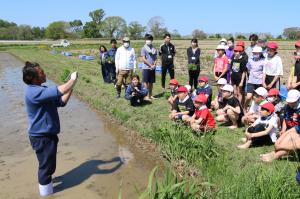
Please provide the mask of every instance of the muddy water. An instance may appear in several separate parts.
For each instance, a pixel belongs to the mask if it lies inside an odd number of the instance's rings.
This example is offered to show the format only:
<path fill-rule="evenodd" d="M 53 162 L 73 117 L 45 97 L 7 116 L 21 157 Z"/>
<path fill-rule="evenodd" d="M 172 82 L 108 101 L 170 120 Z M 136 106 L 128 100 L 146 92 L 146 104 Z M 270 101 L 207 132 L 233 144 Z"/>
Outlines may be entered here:
<path fill-rule="evenodd" d="M 125 138 L 121 128 L 116 125 L 111 123 L 109 119 L 98 113 L 92 110 L 85 104 L 81 102 L 73 96 L 66 107 L 60 109 L 61 131 L 58 149 L 57 169 L 55 175 L 55 187 L 56 193 L 48 198 L 85 198 L 90 199 L 97 198 L 117 198 L 120 190 L 120 185 L 122 181 L 122 194 L 123 198 L 128 199 L 137 198 L 134 185 L 141 189 L 146 187 L 149 173 L 154 166 L 162 163 L 147 157 L 147 153 L 141 151 L 131 146 Z M 34 153 L 29 143 L 27 132 L 27 118 L 23 98 L 25 86 L 22 81 L 21 66 L 24 64 L 9 54 L 4 53 L 0 53 L 0 198 L 21 198 L 30 199 L 39 198 L 37 176 L 37 161 Z M 48 85 L 53 83 L 48 80 Z"/>

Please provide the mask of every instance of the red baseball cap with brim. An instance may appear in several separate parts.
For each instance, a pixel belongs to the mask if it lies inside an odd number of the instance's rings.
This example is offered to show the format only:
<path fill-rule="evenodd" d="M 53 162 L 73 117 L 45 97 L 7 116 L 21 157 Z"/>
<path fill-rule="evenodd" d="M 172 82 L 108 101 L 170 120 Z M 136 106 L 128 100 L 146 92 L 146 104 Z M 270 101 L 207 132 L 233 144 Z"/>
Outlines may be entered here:
<path fill-rule="evenodd" d="M 201 93 L 202 94 L 197 95 L 195 99 L 194 100 L 195 102 L 199 102 L 205 104 L 207 103 L 207 96 L 206 95 Z"/>
<path fill-rule="evenodd" d="M 268 93 L 268 97 L 273 96 L 278 96 L 280 92 L 278 89 L 274 88 L 273 88 L 271 89 L 270 89 Z"/>
<path fill-rule="evenodd" d="M 188 89 L 184 86 L 180 86 L 177 90 L 177 92 L 188 92 Z"/>
<path fill-rule="evenodd" d="M 174 79 L 171 79 L 169 83 L 170 84 L 174 85 L 178 85 L 179 84 L 178 80 Z"/>
<path fill-rule="evenodd" d="M 198 79 L 198 81 L 202 81 L 207 83 L 209 80 L 209 78 L 205 76 L 200 76 Z"/>
<path fill-rule="evenodd" d="M 245 42 L 243 41 L 237 41 L 237 42 L 236 46 L 240 46 L 245 47 Z"/>
<path fill-rule="evenodd" d="M 278 49 L 278 44 L 275 42 L 270 41 L 267 46 L 267 47 L 271 49 L 276 49 L 274 50 Z"/>
<path fill-rule="evenodd" d="M 241 52 L 244 50 L 242 46 L 236 46 L 234 49 L 234 51 Z"/>
<path fill-rule="evenodd" d="M 261 105 L 261 108 L 268 110 L 270 113 L 274 113 L 275 109 L 274 105 L 270 102 L 266 102 L 268 103 L 263 103 L 265 104 Z"/>
<path fill-rule="evenodd" d="M 297 42 L 296 40 L 295 47 L 300 47 L 300 40 L 298 40 Z"/>

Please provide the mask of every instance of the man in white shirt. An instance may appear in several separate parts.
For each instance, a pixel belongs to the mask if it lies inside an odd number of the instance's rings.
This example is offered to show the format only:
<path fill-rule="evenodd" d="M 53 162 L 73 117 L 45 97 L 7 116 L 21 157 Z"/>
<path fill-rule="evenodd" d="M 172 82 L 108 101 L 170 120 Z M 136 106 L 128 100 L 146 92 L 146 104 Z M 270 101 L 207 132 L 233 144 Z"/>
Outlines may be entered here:
<path fill-rule="evenodd" d="M 136 58 L 134 49 L 130 45 L 130 40 L 128 37 L 124 37 L 122 41 L 123 45 L 117 49 L 117 51 L 115 56 L 115 60 L 117 79 L 116 87 L 117 91 L 117 98 L 120 98 L 121 90 L 123 84 L 124 84 L 126 88 L 129 83 L 132 72 L 135 72 L 136 66 Z"/>

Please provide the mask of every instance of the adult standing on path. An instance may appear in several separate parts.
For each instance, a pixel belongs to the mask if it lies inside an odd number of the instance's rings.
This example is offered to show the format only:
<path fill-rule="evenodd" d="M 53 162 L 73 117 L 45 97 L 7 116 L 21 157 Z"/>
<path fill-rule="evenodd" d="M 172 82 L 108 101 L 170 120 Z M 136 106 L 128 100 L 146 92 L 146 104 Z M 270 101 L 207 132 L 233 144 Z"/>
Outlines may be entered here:
<path fill-rule="evenodd" d="M 52 194 L 53 192 L 52 176 L 56 168 L 56 159 L 58 138 L 57 134 L 60 134 L 60 122 L 57 107 L 62 107 L 66 105 L 71 97 L 72 91 L 77 79 L 77 72 L 73 72 L 70 79 L 67 83 L 57 86 L 48 87 L 41 84 L 46 83 L 46 76 L 43 70 L 38 63 L 34 63 L 26 62 L 23 68 L 23 81 L 28 85 L 25 92 L 25 101 L 29 124 L 29 137 L 32 148 L 34 149 L 39 163 L 38 178 L 40 195 L 44 196 Z"/>
<path fill-rule="evenodd" d="M 130 40 L 128 37 L 124 37 L 122 41 L 123 41 L 123 45 L 117 49 L 117 51 L 115 57 L 115 62 L 117 78 L 116 88 L 117 90 L 117 98 L 120 98 L 121 90 L 123 84 L 125 84 L 125 88 L 130 82 L 130 77 L 132 74 L 132 72 L 135 72 L 136 66 L 136 61 L 135 50 L 130 45 Z"/>
<path fill-rule="evenodd" d="M 111 39 L 110 44 L 111 42 L 111 47 L 108 51 L 107 56 L 108 54 L 108 67 L 111 78 L 111 80 L 115 85 L 116 81 L 116 71 L 115 60 L 115 56 L 117 49 L 117 41 L 115 39 Z"/>
<path fill-rule="evenodd" d="M 198 40 L 196 39 L 192 39 L 191 42 L 191 47 L 190 47 L 187 49 L 188 63 L 189 84 L 191 87 L 192 88 L 197 89 L 198 83 L 198 77 L 200 73 L 200 55 L 201 51 L 199 47 L 198 46 Z"/>
<path fill-rule="evenodd" d="M 171 40 L 171 35 L 167 33 L 164 36 L 164 42 L 160 47 L 159 51 L 159 55 L 161 56 L 162 65 L 162 69 L 161 84 L 164 91 L 165 91 L 165 86 L 166 74 L 168 70 L 170 77 L 170 79 L 174 79 L 175 75 L 174 68 L 174 58 L 176 51 L 175 46 L 170 42 Z"/>

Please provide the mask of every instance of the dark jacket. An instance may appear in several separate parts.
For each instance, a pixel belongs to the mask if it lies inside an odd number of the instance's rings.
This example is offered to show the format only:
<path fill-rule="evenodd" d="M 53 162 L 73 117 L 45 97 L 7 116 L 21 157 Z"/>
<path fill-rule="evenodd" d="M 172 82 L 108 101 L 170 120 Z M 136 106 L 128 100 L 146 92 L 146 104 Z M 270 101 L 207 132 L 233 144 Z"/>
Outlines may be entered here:
<path fill-rule="evenodd" d="M 174 58 L 176 51 L 175 47 L 172 43 L 166 44 L 165 43 L 161 45 L 159 51 L 159 55 L 161 56 L 162 64 L 163 65 L 173 65 L 174 59 Z"/>
<path fill-rule="evenodd" d="M 142 84 L 140 84 L 137 86 L 139 90 L 139 92 L 136 91 L 134 86 L 131 83 L 127 88 L 126 90 L 125 97 L 127 100 L 131 100 L 133 96 L 132 95 L 133 92 L 137 92 L 137 95 L 135 95 L 139 98 L 143 98 L 148 95 L 148 90 L 145 88 L 144 87 Z"/>
<path fill-rule="evenodd" d="M 200 48 L 197 48 L 196 52 L 195 50 L 195 54 L 194 52 L 192 48 L 193 47 L 189 47 L 187 50 L 188 62 L 188 64 L 194 64 L 198 66 L 200 66 L 200 55 L 201 51 Z M 194 60 L 193 58 L 194 56 Z"/>

